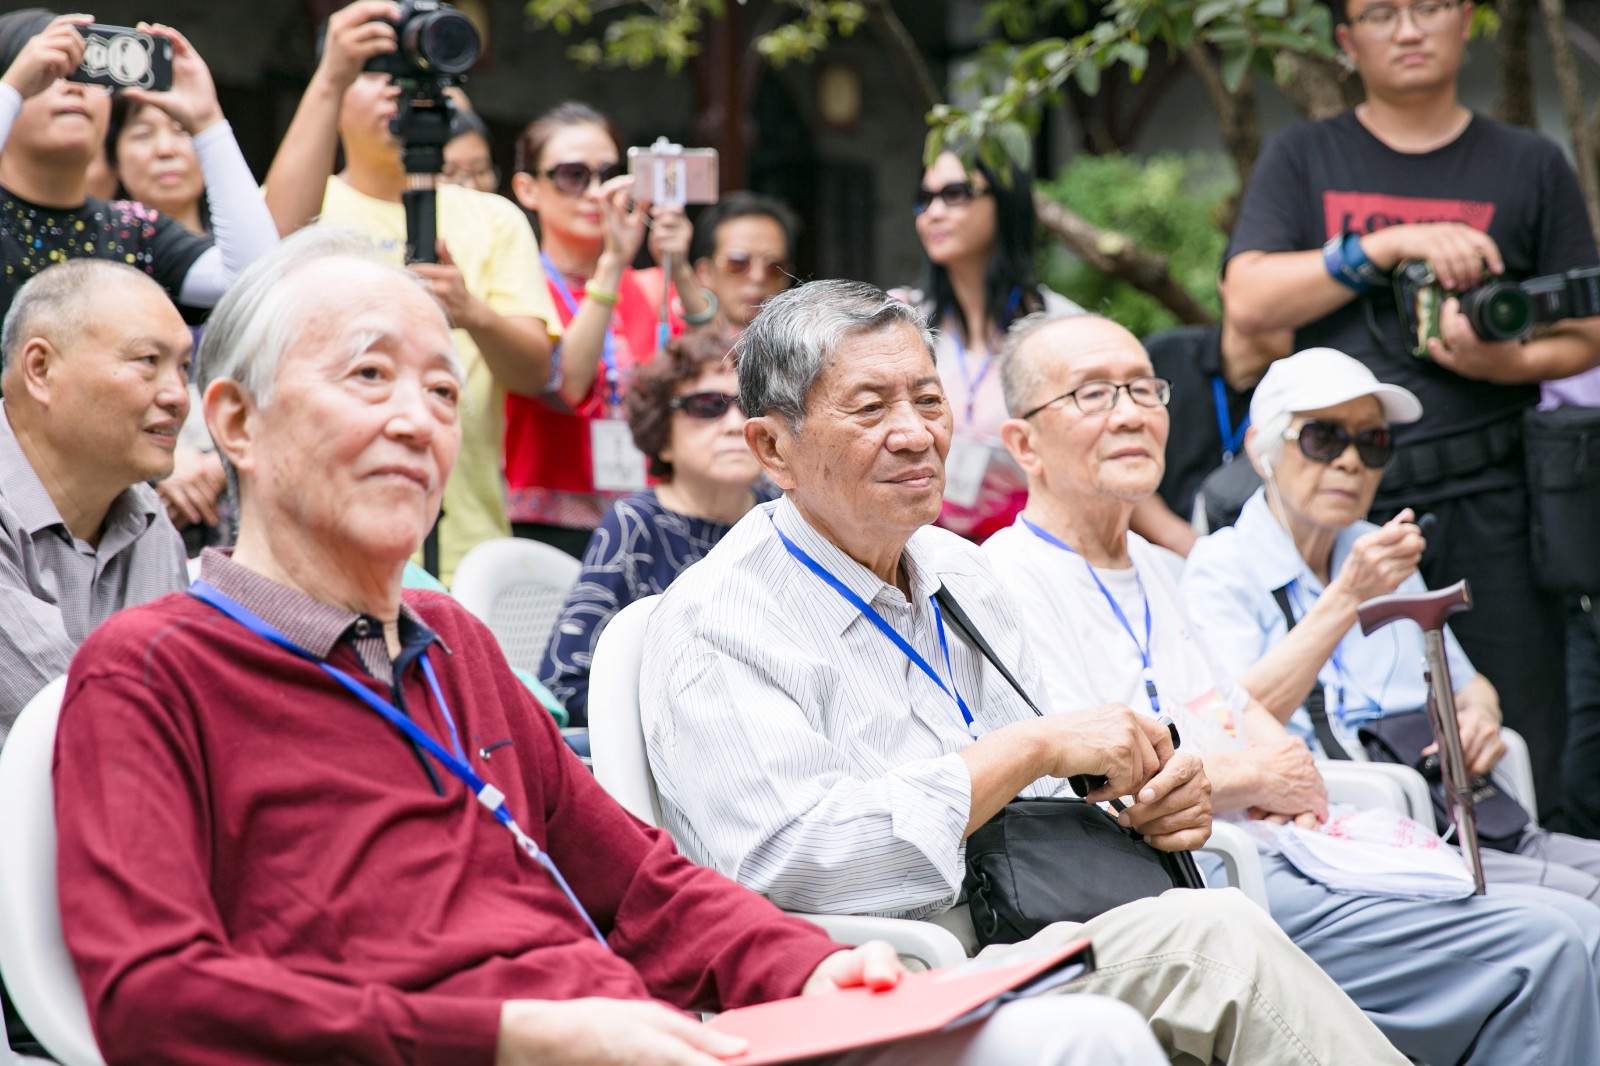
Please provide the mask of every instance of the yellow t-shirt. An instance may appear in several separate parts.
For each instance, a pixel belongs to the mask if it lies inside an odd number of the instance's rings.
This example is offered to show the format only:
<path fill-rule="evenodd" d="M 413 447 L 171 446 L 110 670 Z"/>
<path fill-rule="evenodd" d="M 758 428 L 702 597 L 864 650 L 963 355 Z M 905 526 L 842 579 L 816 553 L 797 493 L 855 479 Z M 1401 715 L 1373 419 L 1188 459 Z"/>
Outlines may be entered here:
<path fill-rule="evenodd" d="M 440 185 L 437 200 L 438 233 L 462 274 L 466 289 L 502 315 L 536 317 L 543 320 L 553 340 L 561 334 L 560 323 L 549 292 L 532 228 L 517 206 L 502 197 L 450 185 Z M 467 330 L 453 330 L 455 348 L 467 375 L 461 413 L 462 440 L 457 462 L 445 489 L 440 536 L 440 576 L 448 585 L 462 556 L 479 542 L 512 534 L 506 512 L 503 469 L 504 389 L 496 382 Z M 368 197 L 337 177 L 328 179 L 320 222 L 353 227 L 373 236 L 396 263 L 403 263 L 406 229 L 403 205 Z"/>

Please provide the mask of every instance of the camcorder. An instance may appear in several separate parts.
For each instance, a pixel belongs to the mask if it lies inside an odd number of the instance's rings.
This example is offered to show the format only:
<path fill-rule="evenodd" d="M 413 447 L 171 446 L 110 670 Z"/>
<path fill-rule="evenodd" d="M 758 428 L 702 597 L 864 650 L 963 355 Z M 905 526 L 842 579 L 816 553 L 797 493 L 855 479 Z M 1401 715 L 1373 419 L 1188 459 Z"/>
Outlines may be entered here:
<path fill-rule="evenodd" d="M 476 63 L 481 51 L 481 41 L 476 28 L 466 16 L 441 0 L 401 0 L 401 15 L 393 24 L 396 30 L 397 46 L 396 51 L 374 57 L 366 63 L 364 70 L 389 74 L 401 82 L 421 82 L 438 80 L 448 85 L 465 73 Z"/>
<path fill-rule="evenodd" d="M 1516 282 L 1494 277 L 1471 289 L 1454 294 L 1444 290 L 1429 262 L 1415 258 L 1399 264 L 1394 273 L 1395 296 L 1402 323 L 1403 336 L 1412 342 L 1412 355 L 1428 357 L 1428 341 L 1439 336 L 1439 313 L 1444 301 L 1454 295 L 1477 336 L 1490 341 L 1520 340 L 1530 335 L 1536 325 L 1566 319 L 1600 316 L 1600 267 L 1579 268 L 1560 274 L 1543 276 Z"/>
<path fill-rule="evenodd" d="M 649 148 L 631 147 L 627 151 L 629 171 L 634 177 L 633 199 L 663 205 L 710 204 L 718 199 L 719 183 L 718 178 L 719 156 L 715 148 L 687 149 L 660 136 Z"/>
<path fill-rule="evenodd" d="M 173 82 L 173 45 L 169 38 L 142 32 L 133 28 L 95 23 L 76 27 L 85 42 L 84 57 L 79 67 L 68 75 L 66 80 L 109 87 L 113 89 L 133 88 L 157 91 L 171 90 Z"/>

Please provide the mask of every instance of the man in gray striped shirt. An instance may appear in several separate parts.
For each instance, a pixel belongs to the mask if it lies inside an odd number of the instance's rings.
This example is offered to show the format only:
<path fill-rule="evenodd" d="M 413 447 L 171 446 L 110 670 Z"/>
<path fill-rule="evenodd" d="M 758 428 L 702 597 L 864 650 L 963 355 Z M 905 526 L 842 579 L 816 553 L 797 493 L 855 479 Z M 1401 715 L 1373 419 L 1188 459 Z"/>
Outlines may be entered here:
<path fill-rule="evenodd" d="M 188 408 L 187 378 L 192 348 L 191 334 L 162 288 L 132 267 L 104 260 L 76 259 L 48 268 L 21 287 L 0 328 L 1 386 L 0 408 L 0 744 L 26 701 L 66 669 L 73 653 L 89 632 L 114 612 L 187 586 L 183 543 L 148 481 L 172 473 L 177 434 Z"/>
<path fill-rule="evenodd" d="M 952 421 L 925 329 L 908 308 L 867 284 L 819 281 L 772 298 L 739 342 L 739 378 L 748 442 L 785 497 L 752 510 L 707 557 L 679 576 L 652 617 L 641 679 L 642 718 L 667 826 L 686 853 L 793 910 L 932 918 L 952 910 L 962 889 L 965 838 L 1016 796 L 1070 794 L 1063 778 L 1082 773 L 1110 779 L 1091 799 L 1137 795 L 1126 817 L 1158 848 L 1193 849 L 1210 834 L 1210 787 L 1195 757 L 1174 752 L 1164 730 L 1120 705 L 1038 717 L 981 654 L 942 622 L 933 592 L 946 588 L 1042 706 L 1044 689 L 1027 637 L 979 549 L 930 524 L 939 512 Z M 1086 924 L 1039 934 L 1091 936 L 1102 970 L 1072 988 L 1112 996 L 1142 1011 L 1169 1054 L 1203 1062 L 1400 1063 L 1405 1061 L 1337 987 L 1243 895 L 1227 891 L 1170 893 L 1117 908 Z"/>

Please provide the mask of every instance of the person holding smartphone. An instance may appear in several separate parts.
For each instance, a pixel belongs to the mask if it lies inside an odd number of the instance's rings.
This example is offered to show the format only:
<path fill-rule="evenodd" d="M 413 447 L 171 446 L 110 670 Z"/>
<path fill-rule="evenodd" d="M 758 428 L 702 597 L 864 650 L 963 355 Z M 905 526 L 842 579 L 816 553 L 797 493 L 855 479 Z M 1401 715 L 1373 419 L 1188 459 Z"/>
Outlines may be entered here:
<path fill-rule="evenodd" d="M 631 265 L 646 241 L 658 263 L 671 262 L 671 285 L 681 303 L 682 321 L 694 326 L 711 321 L 717 309 L 697 284 L 688 255 L 692 230 L 682 206 L 639 202 L 624 164 L 620 142 L 607 118 L 587 105 L 568 101 L 531 122 L 518 137 L 512 192 L 519 203 L 537 217 L 546 280 L 563 328 L 550 388 L 542 397 L 510 396 L 506 406 L 505 460 L 509 514 L 515 534 L 549 543 L 580 559 L 593 531 L 614 500 L 647 487 L 646 458 L 634 445 L 624 404 L 634 376 L 659 350 L 664 281 L 660 267 L 636 271 Z M 683 328 L 668 306 L 671 332 Z"/>
<path fill-rule="evenodd" d="M 180 32 L 161 25 L 140 24 L 139 31 L 171 41 L 173 85 L 169 91 L 119 90 L 131 104 L 158 107 L 189 136 L 211 197 L 212 237 L 190 234 L 180 222 L 143 203 L 104 201 L 87 193 L 90 166 L 101 154 L 110 112 L 110 91 L 104 86 L 63 80 L 82 65 L 86 45 L 79 28 L 93 22 L 87 15 L 59 16 L 35 7 L 0 17 L 0 208 L 0 313 L 8 308 L 18 289 L 30 278 L 55 262 L 87 256 L 131 264 L 156 280 L 183 309 L 212 307 L 239 273 L 277 241 L 277 233 L 223 113 L 207 65 Z"/>

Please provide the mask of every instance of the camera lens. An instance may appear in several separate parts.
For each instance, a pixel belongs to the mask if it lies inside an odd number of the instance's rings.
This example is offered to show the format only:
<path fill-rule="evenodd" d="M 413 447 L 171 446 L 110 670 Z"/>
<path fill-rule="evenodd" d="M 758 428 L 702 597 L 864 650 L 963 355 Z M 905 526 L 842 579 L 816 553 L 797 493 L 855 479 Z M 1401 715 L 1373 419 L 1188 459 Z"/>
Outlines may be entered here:
<path fill-rule="evenodd" d="M 1534 310 L 1531 298 L 1515 284 L 1508 282 L 1492 282 L 1461 295 L 1461 308 L 1478 336 L 1487 340 L 1503 341 L 1517 339 L 1527 334 L 1534 324 Z"/>
<path fill-rule="evenodd" d="M 441 10 L 418 15 L 405 24 L 405 38 L 402 47 L 420 68 L 448 75 L 463 74 L 474 65 L 480 54 L 480 40 L 477 30 L 466 16 L 455 10 Z"/>

